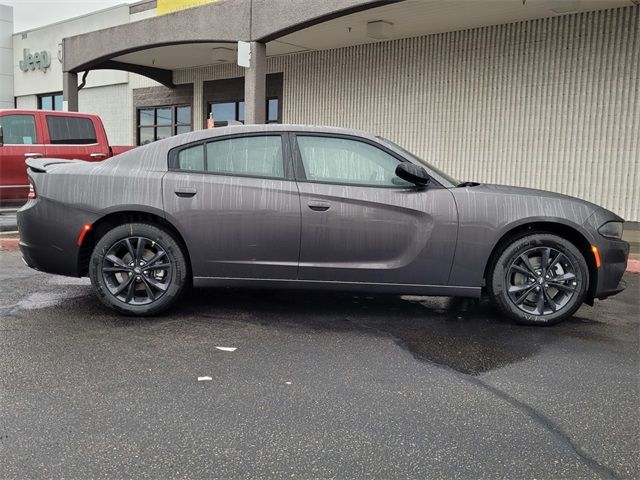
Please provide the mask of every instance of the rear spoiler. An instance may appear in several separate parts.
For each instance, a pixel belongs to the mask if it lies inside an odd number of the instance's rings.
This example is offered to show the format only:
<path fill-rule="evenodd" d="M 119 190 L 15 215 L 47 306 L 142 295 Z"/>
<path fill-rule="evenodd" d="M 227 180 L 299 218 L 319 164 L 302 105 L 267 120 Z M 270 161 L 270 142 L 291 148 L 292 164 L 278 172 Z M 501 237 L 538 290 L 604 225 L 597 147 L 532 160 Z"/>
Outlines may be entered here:
<path fill-rule="evenodd" d="M 57 165 L 66 164 L 83 163 L 87 163 L 82 160 L 72 160 L 52 158 L 30 158 L 25 161 L 26 164 L 32 171 L 40 173 L 46 173 L 48 168 Z"/>

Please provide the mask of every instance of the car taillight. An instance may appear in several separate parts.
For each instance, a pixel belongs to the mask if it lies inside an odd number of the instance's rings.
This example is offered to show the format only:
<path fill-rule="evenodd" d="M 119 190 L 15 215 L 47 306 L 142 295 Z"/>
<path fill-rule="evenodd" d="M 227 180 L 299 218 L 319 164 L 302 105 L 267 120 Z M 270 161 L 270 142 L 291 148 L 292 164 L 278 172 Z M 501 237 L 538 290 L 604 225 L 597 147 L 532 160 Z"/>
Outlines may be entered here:
<path fill-rule="evenodd" d="M 29 188 L 28 199 L 35 199 L 37 196 L 35 188 L 32 180 L 30 178 L 29 180 Z"/>

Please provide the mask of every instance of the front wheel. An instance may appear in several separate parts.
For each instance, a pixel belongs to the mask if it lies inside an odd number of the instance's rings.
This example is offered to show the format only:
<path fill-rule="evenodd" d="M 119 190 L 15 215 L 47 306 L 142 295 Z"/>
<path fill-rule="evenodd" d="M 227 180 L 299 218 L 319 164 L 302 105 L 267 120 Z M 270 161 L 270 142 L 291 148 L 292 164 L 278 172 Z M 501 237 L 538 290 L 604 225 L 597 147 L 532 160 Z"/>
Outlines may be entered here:
<path fill-rule="evenodd" d="M 115 227 L 98 240 L 90 259 L 89 276 L 100 300 L 107 306 L 123 314 L 144 316 L 157 314 L 168 308 L 181 296 L 187 284 L 188 270 L 184 252 L 174 238 L 166 231 L 153 225 L 141 223 L 131 223 Z"/>
<path fill-rule="evenodd" d="M 589 272 L 585 258 L 571 242 L 552 234 L 533 234 L 516 240 L 507 246 L 495 262 L 487 280 L 488 291 L 491 300 L 500 311 L 521 324 L 552 325 L 569 317 L 583 304 L 589 282 Z"/>

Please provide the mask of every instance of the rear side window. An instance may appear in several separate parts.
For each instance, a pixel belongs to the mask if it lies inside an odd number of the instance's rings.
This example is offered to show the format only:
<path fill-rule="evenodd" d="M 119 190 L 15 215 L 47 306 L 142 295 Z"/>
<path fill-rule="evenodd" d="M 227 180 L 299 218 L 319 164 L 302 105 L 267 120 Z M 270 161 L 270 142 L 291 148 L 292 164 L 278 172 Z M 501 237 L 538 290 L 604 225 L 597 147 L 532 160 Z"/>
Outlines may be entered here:
<path fill-rule="evenodd" d="M 178 156 L 178 167 L 180 170 L 203 171 L 205 170 L 204 152 L 204 146 L 202 144 L 179 151 Z"/>
<path fill-rule="evenodd" d="M 227 139 L 206 143 L 206 170 L 213 173 L 266 177 L 284 177 L 284 171 L 281 136 L 252 136 Z"/>
<path fill-rule="evenodd" d="M 51 144 L 93 144 L 97 143 L 97 139 L 95 129 L 93 123 L 90 119 L 66 116 L 56 116 L 48 115 L 46 118 L 49 131 Z"/>
<path fill-rule="evenodd" d="M 16 115 L 9 115 L 0 117 L 0 126 L 2 126 L 3 132 L 3 140 L 5 144 L 24 144 L 24 145 L 36 143 L 36 134 L 35 119 L 33 115 L 28 115 L 18 114 Z"/>

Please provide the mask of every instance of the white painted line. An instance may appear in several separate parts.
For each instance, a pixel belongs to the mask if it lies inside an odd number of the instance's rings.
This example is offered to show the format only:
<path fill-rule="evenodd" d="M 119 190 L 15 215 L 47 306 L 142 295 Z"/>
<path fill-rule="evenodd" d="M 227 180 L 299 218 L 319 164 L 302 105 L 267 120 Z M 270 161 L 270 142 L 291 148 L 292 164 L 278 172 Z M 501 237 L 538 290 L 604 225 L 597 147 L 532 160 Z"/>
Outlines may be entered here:
<path fill-rule="evenodd" d="M 218 349 L 222 351 L 232 352 L 236 350 L 238 348 L 236 347 L 224 347 L 216 346 L 216 349 Z"/>
<path fill-rule="evenodd" d="M 212 377 L 206 376 L 201 376 L 203 377 L 198 377 L 198 381 L 208 381 L 212 380 Z"/>
<path fill-rule="evenodd" d="M 290 385 L 293 383 L 289 381 L 288 381 L 286 382 L 285 383 L 285 384 Z"/>

